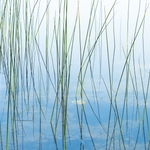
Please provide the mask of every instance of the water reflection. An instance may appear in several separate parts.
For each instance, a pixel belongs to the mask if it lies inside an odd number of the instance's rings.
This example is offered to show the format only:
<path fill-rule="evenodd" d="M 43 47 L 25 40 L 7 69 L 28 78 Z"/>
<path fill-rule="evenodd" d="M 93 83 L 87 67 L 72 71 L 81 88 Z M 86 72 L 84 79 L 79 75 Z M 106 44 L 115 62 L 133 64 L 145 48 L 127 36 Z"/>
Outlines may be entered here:
<path fill-rule="evenodd" d="M 150 79 L 149 68 L 149 10 L 147 6 L 148 1 L 88 1 L 69 1 L 67 6 L 67 1 L 55 1 L 37 1 L 18 3 L 20 10 L 24 14 L 20 18 L 19 25 L 17 18 L 13 20 L 17 15 L 19 11 L 10 7 L 10 2 L 8 2 L 6 20 L 0 24 L 1 45 L 0 54 L 1 54 L 0 79 L 0 142 L 1 149 L 82 149 L 86 150 L 93 149 L 147 149 L 149 146 L 149 109 L 150 105 L 149 101 L 149 83 Z M 9 26 L 3 30 L 6 24 Z M 10 26 L 14 20 L 13 27 Z M 48 3 L 49 7 L 46 7 Z"/>

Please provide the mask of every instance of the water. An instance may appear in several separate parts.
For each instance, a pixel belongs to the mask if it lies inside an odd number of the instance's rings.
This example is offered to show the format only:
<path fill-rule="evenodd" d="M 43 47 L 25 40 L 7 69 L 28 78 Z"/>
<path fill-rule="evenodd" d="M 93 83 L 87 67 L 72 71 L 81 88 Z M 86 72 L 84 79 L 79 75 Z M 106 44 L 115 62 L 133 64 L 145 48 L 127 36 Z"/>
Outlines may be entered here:
<path fill-rule="evenodd" d="M 10 35 L 14 32 L 9 32 L 9 26 L 4 29 L 7 31 L 0 30 L 0 35 L 6 35 L 1 44 L 3 48 L 1 52 L 0 69 L 0 132 L 0 149 L 6 149 L 8 140 L 8 149 L 12 150 L 18 149 L 51 149 L 62 149 L 63 141 L 63 134 L 62 127 L 66 124 L 62 120 L 62 103 L 63 97 L 67 102 L 66 147 L 73 150 L 82 149 L 86 150 L 97 149 L 149 149 L 149 118 L 150 120 L 149 86 L 149 22 L 148 18 L 150 14 L 149 9 L 147 11 L 145 21 L 142 21 L 148 1 L 134 1 L 130 2 L 129 19 L 127 23 L 128 5 L 127 1 L 118 1 L 105 24 L 105 19 L 114 1 L 99 1 L 98 7 L 94 18 L 94 11 L 92 14 L 93 23 L 90 21 L 88 37 L 86 42 L 86 36 L 90 14 L 91 5 L 93 1 L 88 1 L 81 0 L 78 5 L 77 1 L 69 1 L 68 8 L 68 33 L 67 44 L 72 46 L 66 50 L 70 51 L 67 56 L 67 65 L 62 67 L 63 58 L 62 57 L 64 52 L 62 49 L 66 40 L 62 41 L 63 35 L 63 8 L 62 6 L 60 20 L 61 23 L 59 27 L 58 20 L 59 18 L 58 3 L 52 0 L 49 4 L 49 19 L 48 28 L 46 28 L 46 17 L 42 18 L 46 7 L 46 1 L 36 3 L 34 12 L 35 16 L 30 20 L 30 13 L 32 12 L 34 4 L 30 4 L 27 24 L 30 25 L 31 20 L 31 32 L 28 36 L 29 40 L 25 42 L 25 14 L 24 9 L 25 3 L 21 3 L 21 9 L 24 13 L 20 18 L 24 22 L 19 29 L 20 41 L 20 47 L 7 44 L 13 42 Z M 80 15 L 80 30 L 78 21 L 74 36 L 74 43 L 71 37 L 73 33 L 78 6 Z M 48 53 L 46 53 L 46 32 L 49 36 L 48 41 Z M 102 25 L 106 27 L 99 38 L 100 29 Z M 96 11 L 96 0 L 94 7 Z M 10 59 L 12 49 L 12 60 Z M 138 18 L 138 11 L 140 11 L 139 18 Z M 7 19 L 5 23 L 8 25 Z M 138 33 L 139 27 L 141 31 Z M 80 59 L 83 58 L 83 63 Z M 140 3 L 140 10 L 138 9 Z M 76 99 L 78 103 L 76 106 Z M 94 42 L 98 39 L 97 43 Z M 40 27 L 39 25 L 42 19 Z"/>

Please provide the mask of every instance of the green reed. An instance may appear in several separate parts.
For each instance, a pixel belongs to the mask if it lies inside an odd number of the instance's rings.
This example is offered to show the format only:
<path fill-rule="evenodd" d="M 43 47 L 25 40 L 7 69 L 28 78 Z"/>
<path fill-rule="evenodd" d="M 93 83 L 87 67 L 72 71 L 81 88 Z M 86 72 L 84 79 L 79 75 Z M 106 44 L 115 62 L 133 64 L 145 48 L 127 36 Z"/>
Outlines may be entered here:
<path fill-rule="evenodd" d="M 44 135 L 44 123 L 49 125 L 49 130 L 53 137 L 55 149 L 68 149 L 71 142 L 71 119 L 69 119 L 70 112 L 69 107 L 71 103 L 70 90 L 73 88 L 70 81 L 75 80 L 72 75 L 74 60 L 74 54 L 78 53 L 77 57 L 79 62 L 73 95 L 75 100 L 75 106 L 77 118 L 78 132 L 80 140 L 78 144 L 79 149 L 87 149 L 86 144 L 85 130 L 87 130 L 88 137 L 93 149 L 100 149 L 97 145 L 96 139 L 91 126 L 91 119 L 95 119 L 99 127 L 99 135 L 101 131 L 105 137 L 103 145 L 104 149 L 118 148 L 123 149 L 127 149 L 126 134 L 129 138 L 131 135 L 131 130 L 129 120 L 130 116 L 129 107 L 129 99 L 130 87 L 133 91 L 134 106 L 132 112 L 132 125 L 134 122 L 134 115 L 136 116 L 138 123 L 134 146 L 136 150 L 141 133 L 143 134 L 144 148 L 147 149 L 150 144 L 150 139 L 148 107 L 149 86 L 150 78 L 149 73 L 142 70 L 142 66 L 139 61 L 140 68 L 138 70 L 140 78 L 140 86 L 139 84 L 136 63 L 136 42 L 142 33 L 142 51 L 144 67 L 145 69 L 145 44 L 144 46 L 145 34 L 146 16 L 148 8 L 146 4 L 144 12 L 141 9 L 141 0 L 138 1 L 138 8 L 134 27 L 134 31 L 130 40 L 130 17 L 132 8 L 130 6 L 131 0 L 127 2 L 125 46 L 124 45 L 120 36 L 119 43 L 117 42 L 116 23 L 116 6 L 119 5 L 119 0 L 114 0 L 108 11 L 100 0 L 92 0 L 88 16 L 87 26 L 82 25 L 81 3 L 79 0 L 73 20 L 73 26 L 70 22 L 70 1 L 66 0 L 59 0 L 57 3 L 56 13 L 53 17 L 51 11 L 54 0 L 47 0 L 45 6 L 44 10 L 41 15 L 41 0 L 31 1 L 12 0 L 10 1 L 0 2 L 0 33 L 0 72 L 5 78 L 7 98 L 6 114 L 5 118 L 6 122 L 5 130 L 3 131 L 2 121 L 0 119 L 0 137 L 1 149 L 19 149 L 21 144 L 21 148 L 25 150 L 26 138 L 26 123 L 31 121 L 32 129 L 32 134 L 34 138 L 37 134 L 35 132 L 38 127 L 38 148 L 41 149 L 44 147 L 43 133 Z M 124 64 L 123 64 L 116 85 L 115 82 L 116 70 L 117 48 L 120 44 L 120 53 L 123 53 Z M 101 90 L 105 92 L 104 100 L 108 99 L 108 111 L 107 122 L 102 122 L 103 114 L 100 96 Z M 119 102 L 122 85 L 125 80 L 125 85 L 123 89 L 122 108 L 120 112 Z M 140 105 L 139 88 L 141 88 L 144 107 L 141 113 Z M 86 86 L 88 77 L 90 80 L 90 87 L 92 94 L 90 95 Z M 45 44 L 41 43 L 41 34 L 43 38 Z M 94 118 L 89 118 L 89 110 Z M 107 77 L 103 71 L 103 66 L 106 70 Z M 98 69 L 98 81 L 95 74 Z M 106 60 L 102 59 L 106 54 Z M 58 140 L 61 134 L 61 142 Z M 43 105 L 46 105 L 46 112 L 45 110 Z M 103 85 L 105 89 L 100 89 Z M 98 61 L 96 60 L 98 53 Z M 144 16 L 140 17 L 141 13 Z"/>

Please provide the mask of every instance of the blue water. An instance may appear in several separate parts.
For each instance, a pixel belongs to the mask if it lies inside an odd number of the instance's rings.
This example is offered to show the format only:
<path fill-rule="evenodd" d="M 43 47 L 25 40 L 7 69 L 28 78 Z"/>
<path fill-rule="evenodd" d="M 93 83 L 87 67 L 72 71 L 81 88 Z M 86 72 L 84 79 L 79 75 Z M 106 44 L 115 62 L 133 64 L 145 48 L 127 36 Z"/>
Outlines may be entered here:
<path fill-rule="evenodd" d="M 67 149 L 74 149 L 72 150 L 81 149 L 88 150 L 95 149 L 92 142 L 93 139 L 96 149 L 105 149 L 107 145 L 107 148 L 114 149 L 124 149 L 123 143 L 122 139 L 124 142 L 126 149 L 134 149 L 136 140 L 137 140 L 136 149 L 142 148 L 142 149 L 146 146 L 148 149 L 149 135 L 149 116 L 150 112 L 149 105 L 145 108 L 144 107 L 142 97 L 143 99 L 142 93 L 139 93 L 139 109 L 136 102 L 134 92 L 129 92 L 128 95 L 127 103 L 124 104 L 124 91 L 119 93 L 117 99 L 117 113 L 115 110 L 116 108 L 114 100 L 110 106 L 110 100 L 107 93 L 100 89 L 97 93 L 97 100 L 93 94 L 93 92 L 88 89 L 88 92 L 86 96 L 84 96 L 84 107 L 86 118 L 82 109 L 82 105 L 78 104 L 80 119 L 81 122 L 81 115 L 83 115 L 82 126 L 82 135 L 84 139 L 80 140 L 79 120 L 78 119 L 75 101 L 74 91 L 70 91 L 68 102 L 68 113 L 67 120 L 68 118 L 67 135 Z M 54 138 L 52 133 L 52 129 L 50 123 L 50 118 L 52 110 L 54 99 L 54 95 L 50 95 L 48 102 L 43 92 L 41 92 L 41 107 L 45 115 L 43 115 L 39 107 L 38 101 L 33 91 L 30 91 L 30 97 L 29 102 L 22 101 L 21 94 L 18 98 L 18 114 L 13 122 L 11 118 L 13 112 L 10 108 L 9 131 L 9 149 L 23 149 L 27 150 L 30 149 L 34 150 L 39 149 L 56 149 L 56 146 L 54 142 Z M 7 117 L 7 104 L 8 98 L 6 93 L 5 95 L 5 82 L 1 81 L 1 100 L 0 118 L 1 126 L 1 135 L 2 141 L 1 145 L 5 150 L 5 145 Z M 61 112 L 60 114 L 58 124 L 56 131 L 57 148 L 62 150 L 62 142 L 61 119 Z M 14 141 L 12 135 L 12 126 L 14 122 Z M 119 122 L 120 120 L 121 126 L 123 139 L 122 138 L 120 132 Z M 87 125 L 87 121 L 92 136 L 92 140 L 91 139 Z M 53 121 L 53 128 L 55 128 L 55 124 L 56 118 L 54 116 Z M 79 146 L 82 142 L 82 148 Z M 123 113 L 123 107 L 125 108 Z M 119 115 L 119 121 L 117 114 Z M 108 139 L 107 143 L 106 142 L 107 137 Z M 107 136 L 108 134 L 109 131 L 109 136 Z"/>

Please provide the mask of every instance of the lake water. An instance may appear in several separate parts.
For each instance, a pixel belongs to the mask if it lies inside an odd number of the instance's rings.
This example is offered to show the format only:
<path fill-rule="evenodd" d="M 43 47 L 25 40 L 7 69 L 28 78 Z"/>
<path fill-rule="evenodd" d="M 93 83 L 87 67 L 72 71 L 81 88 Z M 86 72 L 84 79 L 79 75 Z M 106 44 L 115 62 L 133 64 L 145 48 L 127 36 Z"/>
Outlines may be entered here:
<path fill-rule="evenodd" d="M 63 1 L 37 1 L 39 0 L 25 3 L 16 1 L 5 3 L 0 2 L 0 11 L 3 12 L 6 3 L 6 12 L 3 20 L 3 15 L 0 15 L 0 46 L 1 44 L 0 54 L 0 149 L 18 150 L 57 149 L 79 150 L 122 149 L 149 149 L 150 145 L 150 127 L 149 123 L 150 115 L 150 93 L 149 89 L 150 77 L 149 43 L 150 33 L 149 26 L 150 22 L 149 17 L 150 16 L 149 1 L 147 0 L 142 1 L 138 0 L 126 1 L 120 0 L 116 1 L 112 0 L 98 1 L 94 0 L 88 1 L 82 0 L 78 1 L 72 0 L 68 2 L 67 20 L 65 14 L 65 5 Z M 77 23 L 75 22 L 77 16 Z"/>

